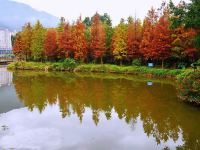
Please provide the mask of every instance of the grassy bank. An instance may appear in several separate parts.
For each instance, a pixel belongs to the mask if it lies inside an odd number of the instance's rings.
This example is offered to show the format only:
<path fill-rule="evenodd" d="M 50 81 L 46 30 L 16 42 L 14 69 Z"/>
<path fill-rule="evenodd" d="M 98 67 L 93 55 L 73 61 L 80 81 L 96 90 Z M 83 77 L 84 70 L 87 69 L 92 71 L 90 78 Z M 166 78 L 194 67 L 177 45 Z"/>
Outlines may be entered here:
<path fill-rule="evenodd" d="M 77 64 L 72 61 L 67 61 L 69 62 L 55 62 L 57 63 L 49 62 L 44 63 L 40 62 L 14 62 L 8 65 L 7 67 L 8 69 L 25 70 L 30 70 L 57 71 L 64 71 L 83 72 L 96 72 L 109 73 L 128 74 L 141 75 L 147 77 L 155 77 L 172 78 L 177 76 L 178 75 L 187 71 L 191 71 L 190 69 L 186 70 L 178 69 L 166 69 L 150 68 L 142 66 L 138 67 L 139 66 L 120 66 L 108 64 L 100 65 L 102 64 Z"/>

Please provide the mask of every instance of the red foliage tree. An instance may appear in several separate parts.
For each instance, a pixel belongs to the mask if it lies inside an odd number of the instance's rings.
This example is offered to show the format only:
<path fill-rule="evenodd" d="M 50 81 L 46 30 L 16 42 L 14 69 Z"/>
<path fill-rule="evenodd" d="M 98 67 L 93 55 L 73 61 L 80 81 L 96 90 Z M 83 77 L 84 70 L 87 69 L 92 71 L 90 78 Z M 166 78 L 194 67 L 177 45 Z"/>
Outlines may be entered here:
<path fill-rule="evenodd" d="M 127 36 L 128 34 L 127 43 L 128 55 L 129 59 L 139 58 L 140 54 L 139 48 L 141 40 L 142 40 L 142 27 L 141 23 L 139 19 L 135 19 L 134 21 L 130 21 L 128 25 L 128 32 Z"/>
<path fill-rule="evenodd" d="M 169 28 L 170 28 L 170 24 L 168 14 L 166 11 L 163 16 L 160 17 L 158 22 L 155 27 L 154 36 L 154 38 L 152 42 L 152 51 L 154 51 L 155 52 L 153 58 L 156 59 L 161 60 L 162 62 L 162 69 L 164 66 L 164 60 L 170 57 L 171 53 L 171 32 Z"/>
<path fill-rule="evenodd" d="M 24 46 L 23 45 L 22 38 L 20 33 L 17 33 L 15 42 L 14 43 L 13 48 L 13 52 L 17 59 L 20 60 L 24 59 L 25 55 L 24 54 L 23 48 Z"/>
<path fill-rule="evenodd" d="M 74 55 L 75 59 L 84 61 L 86 59 L 87 55 L 87 43 L 85 35 L 85 25 L 82 23 L 81 18 L 79 18 L 76 23 L 72 28 L 72 48 L 74 52 Z"/>
<path fill-rule="evenodd" d="M 59 35 L 58 46 L 59 44 L 59 54 L 60 56 L 64 56 L 65 54 L 65 57 L 69 57 L 70 50 L 72 49 L 72 44 L 71 33 L 69 24 L 65 24 L 64 27 L 63 33 L 62 31 Z"/>
<path fill-rule="evenodd" d="M 105 43 L 105 30 L 103 25 L 100 19 L 100 18 L 99 14 L 96 13 L 93 18 L 92 20 L 91 33 L 91 40 L 90 47 L 92 51 L 92 53 L 95 59 L 101 58 L 99 59 L 101 59 L 101 63 L 103 63 L 103 62 L 102 58 L 106 50 Z"/>
<path fill-rule="evenodd" d="M 157 22 L 157 19 L 158 17 L 156 12 L 155 9 L 152 8 L 148 13 L 148 15 L 145 19 L 144 21 L 143 32 L 143 37 L 142 41 L 140 45 L 140 51 L 146 60 L 153 60 L 156 55 L 156 52 L 154 50 L 152 40 L 153 42 L 154 36 L 155 26 Z"/>
<path fill-rule="evenodd" d="M 182 36 L 185 42 L 184 43 L 185 50 L 184 52 L 185 56 L 186 56 L 191 59 L 192 59 L 192 61 L 194 60 L 197 55 L 198 57 L 198 52 L 197 48 L 194 47 L 194 42 L 197 32 L 194 31 L 196 30 L 190 29 L 185 29 L 185 31 Z"/>
<path fill-rule="evenodd" d="M 48 29 L 48 30 L 45 36 L 44 44 L 44 48 L 45 54 L 47 57 L 47 58 L 51 59 L 55 59 L 56 56 L 57 46 L 58 48 L 57 43 L 57 33 L 55 29 Z"/>
<path fill-rule="evenodd" d="M 196 34 L 195 30 L 191 29 L 185 29 L 184 27 L 181 27 L 174 29 L 172 34 L 172 38 L 173 40 L 171 44 L 172 48 L 172 55 L 176 58 L 180 59 L 182 62 L 182 59 L 187 57 L 187 58 L 191 59 L 192 63 L 194 61 L 197 56 L 198 58 L 198 48 L 197 50 L 194 46 L 194 42 Z"/>

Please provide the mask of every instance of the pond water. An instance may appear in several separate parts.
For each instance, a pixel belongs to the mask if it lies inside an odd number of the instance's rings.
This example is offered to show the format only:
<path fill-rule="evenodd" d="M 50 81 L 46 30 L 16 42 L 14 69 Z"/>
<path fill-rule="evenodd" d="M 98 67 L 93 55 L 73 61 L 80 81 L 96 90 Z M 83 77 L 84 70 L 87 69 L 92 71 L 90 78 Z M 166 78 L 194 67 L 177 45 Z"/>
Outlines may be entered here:
<path fill-rule="evenodd" d="M 176 95 L 175 81 L 159 80 L 154 79 L 150 80 L 138 77 L 119 75 L 89 74 L 55 73 L 51 73 L 26 71 L 9 72 L 4 68 L 0 68 L 0 149 L 29 150 L 126 150 L 136 150 L 185 149 L 200 150 L 200 109 L 196 107 L 180 102 Z"/>

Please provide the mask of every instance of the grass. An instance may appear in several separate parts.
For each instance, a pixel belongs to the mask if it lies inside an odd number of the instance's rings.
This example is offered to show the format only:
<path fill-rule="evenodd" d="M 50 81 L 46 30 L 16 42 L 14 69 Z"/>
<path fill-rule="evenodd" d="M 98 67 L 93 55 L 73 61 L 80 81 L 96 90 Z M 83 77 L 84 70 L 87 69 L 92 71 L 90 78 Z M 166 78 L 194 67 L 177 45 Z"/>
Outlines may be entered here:
<path fill-rule="evenodd" d="M 90 72 L 107 73 L 126 74 L 143 75 L 141 76 L 150 77 L 155 77 L 172 78 L 176 77 L 176 76 L 188 71 L 192 71 L 192 69 L 166 69 L 154 68 L 150 68 L 143 66 L 120 66 L 109 64 L 103 64 L 105 65 L 97 64 L 77 64 L 71 60 L 67 60 L 63 62 L 44 62 L 46 63 L 40 62 L 14 62 L 8 65 L 7 68 L 10 69 L 15 70 L 13 69 L 20 70 L 41 70 L 46 71 L 44 70 L 55 71 L 65 71 L 84 72 Z"/>
<path fill-rule="evenodd" d="M 78 66 L 73 70 L 76 72 L 97 72 L 114 73 L 132 74 L 138 75 L 142 75 L 150 77 L 175 77 L 180 74 L 184 72 L 185 72 L 185 70 L 177 69 L 168 69 L 150 68 L 142 66 L 138 67 L 139 66 L 120 66 L 107 64 L 103 65 L 95 64 L 83 64 Z"/>

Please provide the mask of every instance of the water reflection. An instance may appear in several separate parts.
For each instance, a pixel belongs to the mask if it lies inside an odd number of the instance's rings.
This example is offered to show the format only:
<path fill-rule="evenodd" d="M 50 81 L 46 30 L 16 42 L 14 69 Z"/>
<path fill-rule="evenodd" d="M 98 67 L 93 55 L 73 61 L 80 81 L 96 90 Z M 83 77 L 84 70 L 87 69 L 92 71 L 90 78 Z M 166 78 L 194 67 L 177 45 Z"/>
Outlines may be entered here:
<path fill-rule="evenodd" d="M 200 149 L 200 129 L 199 125 L 200 121 L 200 111 L 196 108 L 191 107 L 182 103 L 177 100 L 175 87 L 171 84 L 153 81 L 153 86 L 148 86 L 146 80 L 135 78 L 131 78 L 125 79 L 124 77 L 95 75 L 91 76 L 83 75 L 78 75 L 65 73 L 15 72 L 13 82 L 19 98 L 22 102 L 30 111 L 26 109 L 15 110 L 6 114 L 1 118 L 0 122 L 8 125 L 9 129 L 6 134 L 0 141 L 0 145 L 8 146 L 5 144 L 8 140 L 15 147 L 20 147 L 34 149 L 34 145 L 39 145 L 39 148 L 48 149 L 116 149 L 164 149 Z M 41 139 L 45 141 L 53 141 L 50 143 L 40 143 Z M 25 144 L 30 137 L 32 137 L 28 144 Z M 19 140 L 14 142 L 14 138 Z"/>
<path fill-rule="evenodd" d="M 13 76 L 12 72 L 8 72 L 5 67 L 6 66 L 0 66 L 0 114 L 3 113 L 10 111 L 10 110 L 22 107 L 23 105 L 19 100 L 17 96 L 16 97 L 15 89 L 12 84 L 12 80 Z"/>
<path fill-rule="evenodd" d="M 11 85 L 12 81 L 12 77 L 13 79 L 12 74 L 12 73 L 7 71 L 5 67 L 1 66 L 3 67 L 0 66 L 0 87 L 4 86 L 5 85 Z"/>

